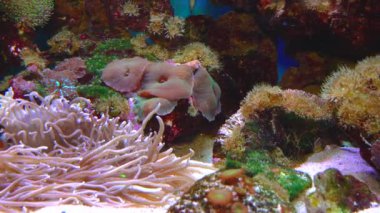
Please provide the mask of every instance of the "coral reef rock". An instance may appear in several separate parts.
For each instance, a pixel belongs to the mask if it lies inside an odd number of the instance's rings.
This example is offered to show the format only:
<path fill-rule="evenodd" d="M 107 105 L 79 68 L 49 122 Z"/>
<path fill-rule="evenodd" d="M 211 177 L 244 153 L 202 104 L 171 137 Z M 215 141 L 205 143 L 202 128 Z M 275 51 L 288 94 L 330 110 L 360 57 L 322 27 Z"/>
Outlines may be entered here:
<path fill-rule="evenodd" d="M 264 186 L 253 178 L 246 176 L 242 170 L 237 169 L 233 170 L 220 171 L 210 175 L 196 182 L 182 197 L 178 202 L 170 207 L 169 212 L 180 212 L 184 211 L 201 212 L 266 212 L 291 211 L 292 207 L 289 203 L 281 199 L 276 193 L 266 186 Z"/>
<path fill-rule="evenodd" d="M 337 169 L 328 169 L 326 171 L 316 174 L 314 178 L 316 191 L 306 197 L 306 207 L 309 212 L 353 212 L 379 206 L 379 201 L 375 194 L 372 193 L 366 184 L 349 175 L 342 175 Z"/>

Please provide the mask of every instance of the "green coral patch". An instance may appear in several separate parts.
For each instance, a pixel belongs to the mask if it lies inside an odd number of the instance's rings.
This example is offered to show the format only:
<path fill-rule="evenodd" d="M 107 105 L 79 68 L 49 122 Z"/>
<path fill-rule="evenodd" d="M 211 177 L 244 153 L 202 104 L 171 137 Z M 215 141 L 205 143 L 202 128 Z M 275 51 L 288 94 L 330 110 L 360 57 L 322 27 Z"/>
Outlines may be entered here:
<path fill-rule="evenodd" d="M 79 86 L 77 87 L 77 91 L 79 95 L 88 98 L 95 98 L 108 97 L 112 95 L 116 95 L 117 93 L 108 87 L 99 85 L 82 85 L 84 86 Z"/>
<path fill-rule="evenodd" d="M 284 169 L 277 175 L 276 176 L 277 181 L 284 189 L 288 191 L 290 200 L 294 199 L 295 198 L 302 192 L 306 189 L 310 187 L 311 187 L 312 183 L 311 177 L 304 173 L 289 169 Z"/>
<path fill-rule="evenodd" d="M 131 42 L 127 39 L 124 39 L 116 38 L 114 39 L 110 39 L 103 42 L 98 45 L 94 51 L 95 54 L 104 54 L 108 52 L 109 51 L 117 51 L 128 50 L 132 48 Z"/>
<path fill-rule="evenodd" d="M 230 158 L 227 158 L 226 163 L 226 168 L 243 168 L 247 175 L 255 177 L 255 176 L 260 174 L 261 178 L 264 178 L 268 180 L 268 182 L 275 182 L 285 190 L 288 194 L 290 200 L 292 200 L 298 196 L 301 193 L 312 185 L 312 181 L 310 177 L 305 173 L 284 167 L 275 162 L 266 151 L 247 151 L 245 159 L 241 161 L 234 160 Z"/>
<path fill-rule="evenodd" d="M 114 60 L 118 58 L 117 56 L 111 56 L 99 54 L 96 54 L 89 58 L 85 61 L 86 67 L 89 72 L 98 76 L 100 76 L 103 70 L 106 66 L 109 63 Z"/>

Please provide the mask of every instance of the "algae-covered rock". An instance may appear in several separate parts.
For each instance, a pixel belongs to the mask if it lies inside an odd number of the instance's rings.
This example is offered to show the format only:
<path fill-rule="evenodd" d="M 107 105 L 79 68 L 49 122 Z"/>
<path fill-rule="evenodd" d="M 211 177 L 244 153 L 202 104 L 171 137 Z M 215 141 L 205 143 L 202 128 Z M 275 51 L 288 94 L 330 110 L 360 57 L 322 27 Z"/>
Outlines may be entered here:
<path fill-rule="evenodd" d="M 306 173 L 300 172 L 284 166 L 282 161 L 277 163 L 277 159 L 272 158 L 269 152 L 263 151 L 248 151 L 245 155 L 245 159 L 238 161 L 227 158 L 226 165 L 227 168 L 243 168 L 248 176 L 253 176 L 257 181 L 266 186 L 277 192 L 283 200 L 290 200 L 290 201 L 294 199 L 308 188 L 311 187 L 312 182 L 310 177 Z"/>
<path fill-rule="evenodd" d="M 185 193 L 177 203 L 170 207 L 169 212 L 252 212 L 276 212 L 280 211 L 289 212 L 293 210 L 292 204 L 284 200 L 270 188 L 262 184 L 255 179 L 242 174 L 241 170 L 223 170 L 205 177 L 194 184 L 192 188 L 186 193 Z M 231 180 L 235 174 L 235 181 L 230 181 L 226 181 L 226 175 Z"/>
<path fill-rule="evenodd" d="M 308 196 L 306 199 L 306 205 L 308 212 L 354 212 L 372 207 L 379 206 L 379 200 L 370 190 L 368 186 L 351 175 L 342 175 L 340 171 L 335 169 L 328 169 L 323 172 L 317 174 L 314 178 L 316 191 Z"/>

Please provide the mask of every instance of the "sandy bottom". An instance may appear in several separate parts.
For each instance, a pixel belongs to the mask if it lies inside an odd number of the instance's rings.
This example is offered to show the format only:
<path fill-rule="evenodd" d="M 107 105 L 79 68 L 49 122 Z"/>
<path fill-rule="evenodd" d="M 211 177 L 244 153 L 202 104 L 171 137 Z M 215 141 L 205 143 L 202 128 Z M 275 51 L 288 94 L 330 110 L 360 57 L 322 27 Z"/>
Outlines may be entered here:
<path fill-rule="evenodd" d="M 380 199 L 380 176 L 378 172 L 373 168 L 364 160 L 361 157 L 358 148 L 352 148 L 333 146 L 327 146 L 324 151 L 316 153 L 310 156 L 307 161 L 295 169 L 309 174 L 313 178 L 317 173 L 325 171 L 326 169 L 333 168 L 337 169 L 344 175 L 351 175 L 368 185 L 372 192 L 376 194 Z M 367 210 L 359 211 L 362 213 L 380 213 L 380 207 L 375 207 Z M 297 212 L 306 212 L 306 209 L 303 203 L 297 203 L 300 205 L 296 205 Z M 310 193 L 316 189 L 313 187 L 307 191 Z"/>
<path fill-rule="evenodd" d="M 380 177 L 379 173 L 364 160 L 360 157 L 359 148 L 353 148 L 333 146 L 327 146 L 325 150 L 321 152 L 311 155 L 306 162 L 300 165 L 296 170 L 298 170 L 307 173 L 312 177 L 318 173 L 330 168 L 335 168 L 339 170 L 343 175 L 351 175 L 355 177 L 359 180 L 367 184 L 372 191 L 380 198 Z"/>

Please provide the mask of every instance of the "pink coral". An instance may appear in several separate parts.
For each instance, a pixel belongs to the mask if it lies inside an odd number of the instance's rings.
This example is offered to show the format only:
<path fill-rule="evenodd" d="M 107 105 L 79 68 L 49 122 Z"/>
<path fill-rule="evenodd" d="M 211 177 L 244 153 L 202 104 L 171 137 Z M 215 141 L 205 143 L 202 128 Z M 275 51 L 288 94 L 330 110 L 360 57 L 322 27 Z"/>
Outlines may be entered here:
<path fill-rule="evenodd" d="M 166 99 L 162 98 L 158 98 L 158 97 L 146 99 L 138 97 L 136 99 L 136 108 L 135 108 L 139 117 L 146 117 L 159 103 L 161 107 L 157 110 L 157 114 L 160 115 L 166 115 L 172 112 L 177 105 L 177 101 L 170 101 Z"/>
<path fill-rule="evenodd" d="M 221 95 L 221 90 L 219 86 L 212 78 L 205 68 L 201 66 L 194 74 L 194 85 L 192 97 L 192 103 L 195 108 L 198 109 L 207 120 L 212 121 L 214 120 L 216 115 L 220 113 L 221 109 L 220 97 Z"/>
<path fill-rule="evenodd" d="M 102 79 L 108 86 L 120 92 L 126 93 L 135 92 L 137 95 L 135 108 L 139 115 L 144 117 L 147 114 L 159 103 L 162 105 L 158 113 L 160 115 L 166 115 L 172 112 L 176 106 L 178 101 L 182 99 L 190 99 L 190 102 L 195 109 L 200 111 L 205 118 L 210 121 L 214 120 L 216 115 L 221 112 L 220 101 L 221 91 L 219 87 L 199 61 L 192 61 L 185 64 L 178 64 L 167 62 L 149 62 L 145 59 L 136 56 L 135 58 L 116 60 L 107 65 L 103 72 Z"/>
<path fill-rule="evenodd" d="M 14 91 L 15 97 L 22 97 L 25 95 L 23 94 L 29 93 L 35 90 L 36 89 L 36 85 L 32 81 L 28 81 L 26 80 L 21 76 L 17 76 L 10 81 L 10 85 L 12 86 Z"/>
<path fill-rule="evenodd" d="M 108 64 L 105 68 L 102 74 L 102 79 L 106 85 L 120 92 L 126 93 L 127 92 L 133 92 L 137 90 L 140 86 L 140 84 L 147 66 L 151 63 L 150 62 L 140 57 L 133 57 L 135 58 L 116 60 Z"/>
<path fill-rule="evenodd" d="M 189 98 L 192 93 L 193 85 L 193 76 L 194 68 L 189 66 L 183 65 L 176 65 L 165 62 L 155 63 L 147 67 L 147 71 L 144 77 L 141 90 L 137 93 L 142 97 L 159 97 L 167 99 L 173 101 Z"/>
<path fill-rule="evenodd" d="M 74 73 L 77 78 L 81 78 L 85 76 L 86 74 L 86 68 L 84 60 L 79 57 L 72 57 L 74 58 L 70 58 L 66 59 L 62 62 L 57 65 L 54 70 L 57 71 L 63 71 L 68 70 Z"/>

